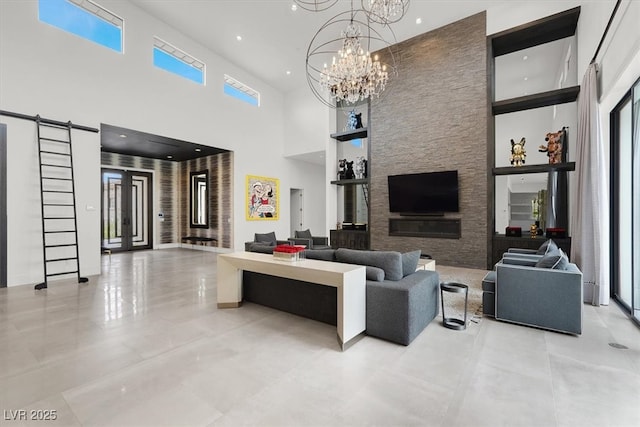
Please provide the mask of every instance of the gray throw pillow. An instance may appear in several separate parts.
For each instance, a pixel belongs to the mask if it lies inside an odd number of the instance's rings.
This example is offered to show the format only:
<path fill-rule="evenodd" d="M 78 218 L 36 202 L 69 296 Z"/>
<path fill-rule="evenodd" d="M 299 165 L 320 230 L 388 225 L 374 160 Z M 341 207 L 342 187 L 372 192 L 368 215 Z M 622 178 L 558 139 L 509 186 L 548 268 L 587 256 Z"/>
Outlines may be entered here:
<path fill-rule="evenodd" d="M 384 281 L 385 275 L 384 270 L 380 268 L 371 266 L 366 266 L 366 280 L 373 281 L 381 282 Z"/>
<path fill-rule="evenodd" d="M 414 251 L 408 252 L 401 254 L 402 260 L 403 278 L 410 274 L 415 273 L 421 254 L 421 250 Z"/>
<path fill-rule="evenodd" d="M 385 273 L 385 280 L 396 281 L 403 279 L 401 253 L 393 251 L 380 251 L 358 250 L 338 248 L 335 253 L 337 262 L 349 263 L 352 264 L 377 267 L 383 269 Z"/>
<path fill-rule="evenodd" d="M 254 238 L 254 242 L 260 243 L 264 243 L 268 244 L 272 246 L 275 246 L 277 241 L 276 239 L 275 232 L 272 232 L 268 233 L 255 233 Z"/>
<path fill-rule="evenodd" d="M 557 244 L 551 239 L 550 239 L 546 241 L 539 247 L 539 248 L 536 253 L 538 255 L 544 255 L 548 253 L 553 250 L 558 248 Z"/>
<path fill-rule="evenodd" d="M 555 268 L 561 260 L 563 255 L 560 249 L 556 248 L 549 251 L 535 264 L 535 267 L 540 268 L 546 268 L 550 269 Z"/>
<path fill-rule="evenodd" d="M 306 230 L 299 231 L 295 231 L 295 237 L 298 238 L 313 238 L 309 229 Z"/>
<path fill-rule="evenodd" d="M 551 268 L 555 269 L 562 270 L 567 270 L 569 263 L 568 257 L 559 247 L 558 250 L 561 256 L 557 263 Z"/>

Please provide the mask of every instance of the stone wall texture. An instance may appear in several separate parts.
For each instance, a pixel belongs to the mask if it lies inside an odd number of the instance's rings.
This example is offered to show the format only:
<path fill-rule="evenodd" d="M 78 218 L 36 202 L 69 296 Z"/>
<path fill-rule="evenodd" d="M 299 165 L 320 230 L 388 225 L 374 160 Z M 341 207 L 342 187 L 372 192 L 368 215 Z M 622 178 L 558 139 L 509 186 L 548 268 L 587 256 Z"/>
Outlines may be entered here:
<path fill-rule="evenodd" d="M 438 264 L 486 269 L 488 236 L 487 149 L 487 119 L 488 115 L 487 78 L 486 14 L 484 12 L 391 46 L 397 69 L 397 75 L 391 77 L 383 95 L 371 103 L 370 134 L 370 219 L 371 248 L 404 251 L 418 249 L 436 259 Z M 458 169 L 460 196 L 460 213 L 446 213 L 445 218 L 461 218 L 461 239 L 454 239 L 389 236 L 389 219 L 400 215 L 389 212 L 387 176 L 397 174 L 431 172 Z M 390 57 L 388 52 L 380 51 L 381 57 Z"/>

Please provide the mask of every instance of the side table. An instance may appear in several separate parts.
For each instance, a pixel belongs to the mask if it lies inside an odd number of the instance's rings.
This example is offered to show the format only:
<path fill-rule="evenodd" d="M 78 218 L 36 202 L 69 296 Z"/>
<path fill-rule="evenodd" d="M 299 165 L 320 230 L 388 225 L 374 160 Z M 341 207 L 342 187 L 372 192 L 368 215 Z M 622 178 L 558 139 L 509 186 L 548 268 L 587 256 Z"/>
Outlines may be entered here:
<path fill-rule="evenodd" d="M 462 330 L 466 329 L 467 321 L 468 288 L 468 286 L 464 284 L 453 282 L 442 282 L 440 285 L 440 292 L 442 312 L 443 322 L 443 326 L 444 326 L 450 329 L 458 330 Z M 444 299 L 444 292 L 453 293 L 464 293 L 464 315 L 463 319 L 452 317 L 447 317 L 445 312 Z"/>

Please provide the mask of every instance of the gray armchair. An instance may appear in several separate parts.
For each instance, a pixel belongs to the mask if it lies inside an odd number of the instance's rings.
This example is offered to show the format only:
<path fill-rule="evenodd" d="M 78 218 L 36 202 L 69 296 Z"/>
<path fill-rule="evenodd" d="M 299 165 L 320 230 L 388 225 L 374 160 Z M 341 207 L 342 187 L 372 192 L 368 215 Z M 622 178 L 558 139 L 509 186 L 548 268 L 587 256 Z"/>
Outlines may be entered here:
<path fill-rule="evenodd" d="M 245 242 L 245 251 L 250 251 L 268 253 L 272 253 L 274 248 L 278 245 L 285 244 L 289 245 L 291 242 L 287 240 L 277 240 L 274 231 L 269 233 L 254 233 L 254 241 Z"/>
<path fill-rule="evenodd" d="M 312 236 L 310 231 L 308 228 L 307 230 L 299 231 L 295 230 L 294 237 L 288 239 L 292 244 L 299 245 L 304 245 L 308 249 L 330 249 L 327 237 Z"/>
<path fill-rule="evenodd" d="M 582 331 L 583 288 L 582 281 L 582 273 L 575 264 L 567 263 L 565 269 L 544 268 L 536 267 L 536 261 L 532 260 L 512 258 L 504 258 L 496 266 L 495 301 L 495 319 L 579 335 Z"/>

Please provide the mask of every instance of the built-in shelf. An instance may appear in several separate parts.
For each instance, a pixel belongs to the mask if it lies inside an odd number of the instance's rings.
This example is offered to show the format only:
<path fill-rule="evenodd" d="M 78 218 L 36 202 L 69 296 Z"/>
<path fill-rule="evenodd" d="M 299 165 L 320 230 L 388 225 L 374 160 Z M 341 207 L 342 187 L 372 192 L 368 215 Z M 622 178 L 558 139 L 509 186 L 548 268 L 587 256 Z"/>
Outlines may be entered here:
<path fill-rule="evenodd" d="M 501 175 L 529 174 L 534 173 L 542 173 L 550 171 L 575 171 L 575 162 L 566 162 L 568 163 L 550 164 L 543 164 L 533 165 L 517 166 L 497 167 L 492 170 L 494 176 Z"/>
<path fill-rule="evenodd" d="M 494 57 L 503 55 L 571 36 L 575 34 L 580 13 L 580 6 L 572 9 L 513 28 L 504 31 L 491 36 L 491 45 Z"/>
<path fill-rule="evenodd" d="M 339 141 L 347 141 L 360 138 L 366 138 L 369 130 L 366 127 L 357 129 L 353 130 L 350 130 L 342 132 L 334 133 L 330 135 L 332 139 L 333 138 Z"/>
<path fill-rule="evenodd" d="M 363 178 L 361 179 L 346 179 L 333 181 L 329 182 L 332 184 L 341 185 L 347 185 L 364 184 L 368 184 L 369 182 L 368 178 Z"/>
<path fill-rule="evenodd" d="M 580 90 L 580 86 L 574 86 L 565 88 L 505 100 L 497 101 L 492 104 L 492 111 L 493 115 L 503 114 L 560 104 L 572 102 L 576 101 Z"/>

